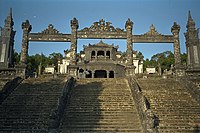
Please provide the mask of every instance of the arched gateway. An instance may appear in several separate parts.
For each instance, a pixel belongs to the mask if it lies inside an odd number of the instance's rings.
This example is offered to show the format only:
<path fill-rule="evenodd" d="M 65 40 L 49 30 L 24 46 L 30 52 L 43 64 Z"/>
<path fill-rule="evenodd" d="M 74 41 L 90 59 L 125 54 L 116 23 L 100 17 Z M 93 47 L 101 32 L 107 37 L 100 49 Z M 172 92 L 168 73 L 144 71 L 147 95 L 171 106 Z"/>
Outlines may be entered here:
<path fill-rule="evenodd" d="M 103 19 L 98 22 L 94 22 L 92 26 L 85 28 L 81 30 L 77 30 L 79 26 L 78 21 L 75 17 L 71 22 L 71 28 L 72 30 L 71 34 L 67 34 L 59 33 L 59 31 L 54 28 L 52 24 L 49 25 L 48 28 L 38 33 L 30 33 L 31 29 L 31 26 L 28 20 L 22 23 L 23 35 L 22 45 L 21 56 L 20 60 L 21 64 L 26 64 L 27 58 L 29 41 L 62 42 L 71 42 L 70 56 L 71 58 L 69 69 L 69 73 L 73 76 L 77 76 L 78 71 L 77 67 L 77 40 L 80 39 L 127 39 L 127 46 L 126 53 L 127 61 L 125 69 L 125 75 L 129 76 L 134 75 L 133 54 L 133 43 L 172 43 L 174 47 L 175 68 L 177 76 L 183 74 L 181 67 L 180 51 L 180 47 L 179 36 L 180 27 L 175 21 L 171 29 L 172 35 L 163 35 L 157 32 L 154 26 L 152 25 L 147 33 L 140 35 L 133 35 L 132 30 L 133 26 L 133 22 L 129 19 L 125 22 L 125 31 L 119 28 L 113 27 L 110 22 L 105 22 Z M 91 58 L 96 55 L 103 55 L 110 56 L 110 51 L 92 51 Z"/>

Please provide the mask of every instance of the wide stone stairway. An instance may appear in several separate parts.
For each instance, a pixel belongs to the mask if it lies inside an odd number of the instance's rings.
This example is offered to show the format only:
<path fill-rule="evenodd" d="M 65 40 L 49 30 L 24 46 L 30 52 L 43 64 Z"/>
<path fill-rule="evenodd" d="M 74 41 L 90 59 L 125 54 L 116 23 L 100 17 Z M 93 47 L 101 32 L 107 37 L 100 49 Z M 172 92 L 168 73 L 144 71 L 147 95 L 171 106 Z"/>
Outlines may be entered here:
<path fill-rule="evenodd" d="M 63 118 L 61 122 L 60 130 L 64 133 L 74 133 L 86 132 L 88 133 L 97 132 L 106 133 L 104 132 L 113 133 L 125 132 L 136 133 L 142 133 L 141 121 L 140 123 L 138 112 L 137 112 L 130 88 L 126 79 L 121 79 L 115 78 L 117 79 L 79 79 L 76 84 L 74 89 L 72 89 L 71 96 L 66 107 Z"/>
<path fill-rule="evenodd" d="M 160 133 L 199 133 L 200 131 L 200 105 L 186 90 L 186 88 L 177 81 L 173 79 L 138 79 L 139 83 L 139 85 L 143 93 L 148 99 L 151 105 L 151 108 L 155 114 L 156 115 L 158 116 L 160 122 L 159 123 L 159 129 Z"/>
<path fill-rule="evenodd" d="M 0 106 L 0 132 L 4 133 L 5 132 L 47 132 L 49 121 L 50 116 L 52 112 L 52 110 L 56 108 L 58 101 L 58 99 L 60 96 L 65 83 L 63 78 L 59 78 L 55 79 L 51 78 L 45 78 L 41 79 L 27 79 L 22 82 L 3 102 Z"/>

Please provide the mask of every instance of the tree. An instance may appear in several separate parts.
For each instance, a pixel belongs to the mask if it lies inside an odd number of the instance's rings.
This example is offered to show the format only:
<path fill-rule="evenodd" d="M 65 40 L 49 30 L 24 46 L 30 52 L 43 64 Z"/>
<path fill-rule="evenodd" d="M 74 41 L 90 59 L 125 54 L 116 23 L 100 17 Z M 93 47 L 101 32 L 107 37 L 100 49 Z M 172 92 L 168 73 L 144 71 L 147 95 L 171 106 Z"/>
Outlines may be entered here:
<path fill-rule="evenodd" d="M 55 52 L 49 55 L 50 63 L 49 61 L 50 64 L 48 65 L 54 65 L 56 70 L 58 69 L 58 61 L 62 59 L 63 57 L 64 56 L 60 53 L 55 53 Z"/>
<path fill-rule="evenodd" d="M 14 62 L 14 64 L 19 64 L 20 60 L 20 54 L 19 54 L 15 51 L 13 56 Z"/>
<path fill-rule="evenodd" d="M 187 63 L 187 55 L 188 54 L 185 53 L 181 54 L 181 59 L 182 65 L 186 65 Z"/>

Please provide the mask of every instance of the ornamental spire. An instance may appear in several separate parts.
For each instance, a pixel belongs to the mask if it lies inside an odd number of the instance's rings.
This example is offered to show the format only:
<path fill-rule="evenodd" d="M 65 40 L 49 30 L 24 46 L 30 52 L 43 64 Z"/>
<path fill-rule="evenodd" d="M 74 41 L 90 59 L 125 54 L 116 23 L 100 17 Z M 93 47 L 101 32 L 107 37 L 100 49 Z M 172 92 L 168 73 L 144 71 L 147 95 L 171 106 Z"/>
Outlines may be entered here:
<path fill-rule="evenodd" d="M 14 24 L 12 16 L 12 8 L 10 8 L 9 17 L 8 15 L 5 21 L 5 27 L 12 27 Z"/>
<path fill-rule="evenodd" d="M 188 15 L 188 19 L 187 26 L 185 26 L 189 29 L 195 29 L 195 23 L 192 18 L 190 11 L 189 9 Z"/>

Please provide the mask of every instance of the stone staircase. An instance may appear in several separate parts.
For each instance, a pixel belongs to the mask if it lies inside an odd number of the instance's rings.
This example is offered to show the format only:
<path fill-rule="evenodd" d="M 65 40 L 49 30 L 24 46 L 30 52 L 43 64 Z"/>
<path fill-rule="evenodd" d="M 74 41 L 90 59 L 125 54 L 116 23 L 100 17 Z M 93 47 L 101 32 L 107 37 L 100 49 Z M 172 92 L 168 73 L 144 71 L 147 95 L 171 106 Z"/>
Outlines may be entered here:
<path fill-rule="evenodd" d="M 0 106 L 0 133 L 9 132 L 47 132 L 48 129 L 49 119 L 53 109 L 55 109 L 57 105 L 58 99 L 61 95 L 64 84 L 65 84 L 64 79 L 59 78 L 55 79 L 51 78 L 38 79 L 27 79 L 22 82 L 2 103 Z"/>
<path fill-rule="evenodd" d="M 139 85 L 143 93 L 148 99 L 150 103 L 152 111 L 158 116 L 159 120 L 159 132 L 162 133 L 199 133 L 200 131 L 200 105 L 186 90 L 183 85 L 173 79 L 138 79 Z"/>
<path fill-rule="evenodd" d="M 127 132 L 136 133 L 141 133 L 142 131 L 141 123 L 139 119 L 138 113 L 134 104 L 134 103 L 130 88 L 126 79 L 81 79 L 77 81 L 76 86 L 72 90 L 71 96 L 66 107 L 60 128 L 61 132 L 66 133 L 78 133 L 82 132 L 93 133 L 99 132 L 104 133 L 106 132 L 111 133 Z"/>

